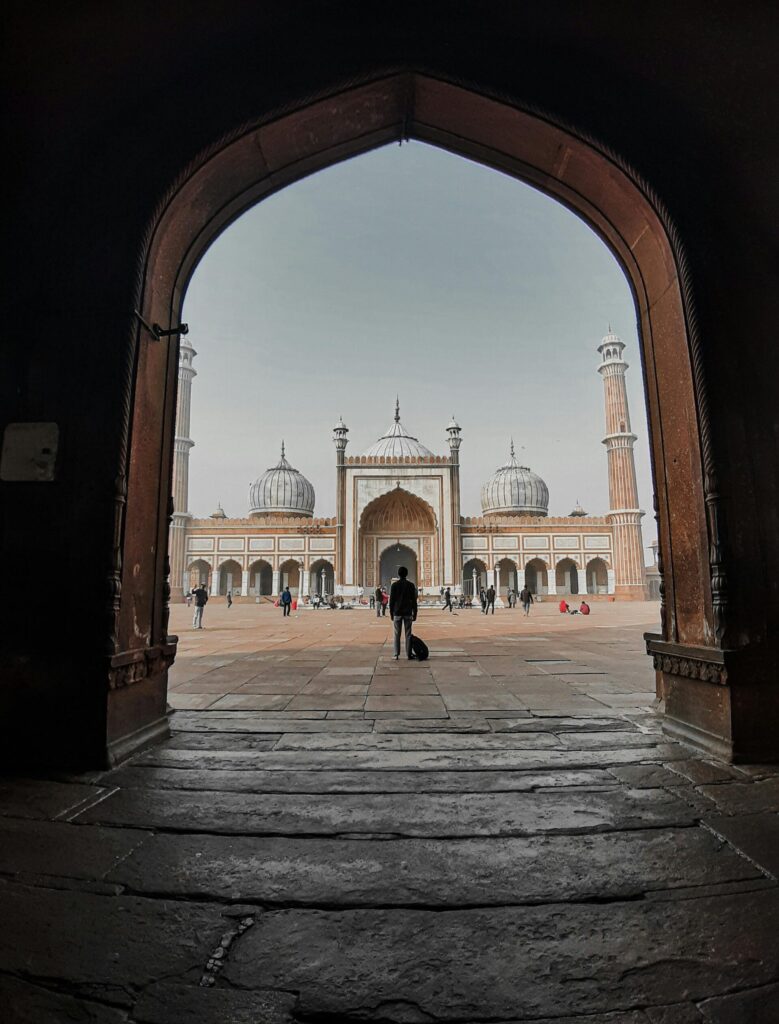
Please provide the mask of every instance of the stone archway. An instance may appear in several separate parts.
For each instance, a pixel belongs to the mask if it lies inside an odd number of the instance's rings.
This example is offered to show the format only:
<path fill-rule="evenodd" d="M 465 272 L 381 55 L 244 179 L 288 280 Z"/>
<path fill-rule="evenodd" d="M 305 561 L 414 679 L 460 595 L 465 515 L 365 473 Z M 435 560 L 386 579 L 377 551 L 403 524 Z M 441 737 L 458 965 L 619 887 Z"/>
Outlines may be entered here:
<path fill-rule="evenodd" d="M 608 567 L 605 561 L 599 557 L 591 559 L 587 564 L 586 569 L 586 593 L 591 594 L 604 594 L 608 593 Z"/>
<path fill-rule="evenodd" d="M 565 595 L 578 595 L 581 591 L 580 576 L 580 572 L 574 560 L 570 558 L 564 558 L 557 562 L 555 569 L 555 583 L 557 593 Z"/>
<path fill-rule="evenodd" d="M 257 597 L 266 596 L 271 596 L 273 591 L 273 570 L 271 564 L 262 558 L 252 563 L 249 567 L 249 592 Z"/>
<path fill-rule="evenodd" d="M 332 562 L 326 559 L 318 559 L 310 565 L 310 592 L 311 596 L 315 595 L 331 597 L 334 593 L 335 587 L 335 583 L 334 568 Z"/>
<path fill-rule="evenodd" d="M 684 275 L 682 248 L 652 190 L 597 144 L 544 118 L 468 90 L 415 73 L 401 73 L 331 94 L 278 117 L 265 117 L 225 140 L 175 184 L 151 222 L 143 257 L 143 286 L 139 308 L 144 324 L 178 325 L 185 289 L 196 264 L 215 237 L 239 214 L 269 193 L 330 164 L 405 137 L 413 137 L 484 163 L 544 190 L 581 216 L 608 243 L 630 280 L 636 300 L 646 384 L 664 587 L 663 634 L 650 643 L 660 672 L 658 684 L 671 725 L 677 719 L 679 734 L 726 755 L 732 749 L 729 677 L 721 668 L 728 626 L 727 569 L 723 559 L 721 504 L 713 471 L 708 410 L 697 335 L 688 328 L 694 317 Z M 170 511 L 161 499 L 156 523 L 149 518 L 150 497 L 170 494 L 178 345 L 159 341 L 140 325 L 134 340 L 138 356 L 128 362 L 133 403 L 128 408 L 129 462 L 126 509 L 118 502 L 122 536 L 113 573 L 123 598 L 114 622 L 114 647 L 121 652 L 146 635 L 150 649 L 166 645 L 167 541 Z M 707 701 L 699 680 L 712 677 L 723 683 L 714 713 L 709 707 L 699 721 L 696 708 Z M 690 661 L 678 655 L 685 645 L 694 653 L 695 672 L 685 671 Z M 133 421 L 144 422 L 144 431 L 130 431 Z M 164 692 L 164 670 L 157 682 Z M 128 732 L 140 723 L 126 721 Z M 134 565 L 146 570 L 134 577 Z M 147 663 L 160 664 L 152 653 Z"/>
<path fill-rule="evenodd" d="M 379 576 L 381 586 L 388 589 L 393 581 L 398 578 L 398 568 L 404 565 L 408 572 L 408 578 L 413 584 L 418 585 L 418 565 L 416 552 L 407 545 L 400 543 L 391 545 L 383 550 L 380 555 Z"/>
<path fill-rule="evenodd" d="M 479 558 L 470 558 L 463 566 L 462 575 L 463 585 L 463 592 L 469 597 L 473 599 L 478 597 L 479 591 L 487 586 L 487 568 L 485 563 Z"/>
<path fill-rule="evenodd" d="M 545 562 L 539 558 L 534 558 L 529 561 L 525 567 L 525 584 L 534 596 L 548 594 L 548 578 L 549 570 Z"/>
<path fill-rule="evenodd" d="M 359 577 L 368 591 L 379 583 L 384 584 L 383 552 L 393 546 L 403 545 L 414 557 L 414 581 L 420 589 L 429 586 L 436 577 L 438 562 L 437 527 L 435 514 L 430 506 L 420 498 L 399 486 L 374 499 L 365 508 L 360 518 L 358 539 L 359 545 Z"/>

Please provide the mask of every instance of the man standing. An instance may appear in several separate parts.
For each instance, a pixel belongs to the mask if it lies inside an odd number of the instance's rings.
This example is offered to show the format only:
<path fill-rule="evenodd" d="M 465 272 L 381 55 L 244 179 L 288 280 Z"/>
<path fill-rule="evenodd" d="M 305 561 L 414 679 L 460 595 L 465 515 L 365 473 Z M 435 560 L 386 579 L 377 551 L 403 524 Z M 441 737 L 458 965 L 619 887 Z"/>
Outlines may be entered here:
<path fill-rule="evenodd" d="M 526 585 L 524 586 L 520 594 L 520 599 L 526 616 L 528 616 L 530 606 L 533 602 L 533 597 L 531 592 Z"/>
<path fill-rule="evenodd" d="M 226 597 L 226 600 L 228 609 L 231 607 L 233 602 L 231 590 L 228 589 Z"/>
<path fill-rule="evenodd" d="M 381 617 L 382 613 L 382 603 L 383 595 L 381 587 L 377 587 L 374 595 L 376 614 L 377 618 Z"/>
<path fill-rule="evenodd" d="M 494 616 L 496 592 L 494 588 L 491 584 L 486 593 L 486 597 L 485 614 L 489 614 L 490 610 Z"/>
<path fill-rule="evenodd" d="M 486 615 L 487 607 L 487 598 L 485 589 L 482 587 L 480 591 L 479 599 L 481 604 L 482 612 Z"/>
<path fill-rule="evenodd" d="M 204 628 L 202 624 L 204 608 L 208 600 L 208 594 L 206 586 L 201 582 L 197 587 L 192 590 L 192 594 L 195 602 L 195 610 L 193 620 L 193 628 L 200 629 Z"/>
<path fill-rule="evenodd" d="M 283 616 L 285 617 L 290 615 L 292 599 L 291 593 L 288 586 L 286 586 L 283 591 L 280 600 L 283 611 Z"/>
<path fill-rule="evenodd" d="M 451 597 L 451 590 L 447 586 L 443 594 L 444 600 L 443 610 L 449 609 L 451 614 L 453 610 L 453 607 Z"/>
<path fill-rule="evenodd" d="M 382 588 L 382 597 L 381 601 L 382 605 L 382 616 L 385 616 L 389 602 L 389 596 L 385 588 Z"/>
<path fill-rule="evenodd" d="M 400 653 L 400 645 L 401 627 L 405 632 L 405 643 L 406 655 L 408 659 L 413 659 L 411 647 L 412 623 L 417 617 L 417 590 L 415 585 L 407 580 L 408 570 L 402 565 L 398 570 L 399 579 L 392 583 L 389 596 L 389 608 L 394 630 L 394 657 L 397 661 Z"/>

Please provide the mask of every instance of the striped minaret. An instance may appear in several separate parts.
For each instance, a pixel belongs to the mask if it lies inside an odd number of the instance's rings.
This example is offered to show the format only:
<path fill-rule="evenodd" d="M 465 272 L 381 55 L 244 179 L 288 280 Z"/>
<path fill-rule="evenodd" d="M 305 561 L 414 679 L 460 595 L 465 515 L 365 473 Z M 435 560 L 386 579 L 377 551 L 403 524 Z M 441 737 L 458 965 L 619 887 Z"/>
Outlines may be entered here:
<path fill-rule="evenodd" d="M 598 369 L 604 380 L 606 432 L 603 442 L 607 449 L 610 505 L 609 518 L 613 527 L 613 564 L 615 593 L 624 598 L 643 600 L 646 595 L 646 588 L 641 521 L 644 514 L 639 508 L 634 452 L 636 437 L 631 428 L 625 377 L 628 366 L 623 357 L 624 343 L 610 329 L 598 348 L 602 360 Z"/>
<path fill-rule="evenodd" d="M 171 600 L 182 600 L 186 584 L 186 531 L 189 519 L 188 506 L 188 483 L 189 453 L 194 444 L 190 437 L 191 385 L 196 372 L 192 361 L 197 354 L 185 334 L 180 340 L 178 384 L 173 467 L 173 500 L 174 510 L 169 539 Z"/>

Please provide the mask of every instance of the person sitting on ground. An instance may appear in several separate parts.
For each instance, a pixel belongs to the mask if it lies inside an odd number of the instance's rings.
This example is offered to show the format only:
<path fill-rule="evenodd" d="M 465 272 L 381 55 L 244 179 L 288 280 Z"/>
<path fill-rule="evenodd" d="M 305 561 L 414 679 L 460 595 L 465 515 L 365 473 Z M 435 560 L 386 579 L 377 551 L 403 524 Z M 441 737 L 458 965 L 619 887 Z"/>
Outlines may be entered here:
<path fill-rule="evenodd" d="M 586 601 L 587 600 L 582 600 L 579 611 L 582 615 L 590 615 L 590 607 Z"/>
<path fill-rule="evenodd" d="M 561 599 L 559 605 L 559 609 L 560 613 L 564 614 L 569 612 L 569 606 L 567 602 L 563 599 Z"/>
<path fill-rule="evenodd" d="M 411 645 L 412 629 L 412 622 L 416 620 L 418 609 L 416 586 L 407 579 L 408 571 L 404 565 L 398 568 L 398 579 L 392 583 L 388 600 L 390 613 L 393 623 L 393 647 L 395 660 L 399 660 L 401 628 L 405 631 L 405 645 L 406 655 L 409 660 L 413 660 Z"/>

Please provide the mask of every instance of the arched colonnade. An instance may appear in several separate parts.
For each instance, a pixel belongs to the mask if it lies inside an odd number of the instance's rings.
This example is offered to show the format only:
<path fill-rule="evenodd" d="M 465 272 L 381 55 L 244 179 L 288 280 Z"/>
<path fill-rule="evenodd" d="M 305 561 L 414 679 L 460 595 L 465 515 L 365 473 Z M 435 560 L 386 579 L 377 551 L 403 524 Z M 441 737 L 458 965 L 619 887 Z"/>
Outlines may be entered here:
<path fill-rule="evenodd" d="M 277 565 L 266 559 L 214 559 L 198 558 L 186 564 L 185 583 L 188 590 L 205 583 L 211 596 L 226 596 L 228 589 L 234 598 L 248 598 L 277 597 L 285 586 L 289 586 L 294 597 L 311 597 L 315 595 L 332 595 L 334 591 L 334 566 L 330 560 L 322 558 L 312 560 L 291 558 L 282 561 Z"/>
<path fill-rule="evenodd" d="M 490 570 L 482 559 L 472 558 L 463 564 L 463 592 L 470 597 L 482 587 L 495 586 L 499 598 L 505 599 L 509 588 L 516 590 L 526 586 L 536 595 L 559 594 L 568 595 L 572 594 L 607 595 L 614 593 L 614 574 L 608 561 L 600 556 L 585 560 L 567 556 L 552 562 L 537 556 L 525 561 L 524 565 L 509 557 L 502 557 Z"/>

